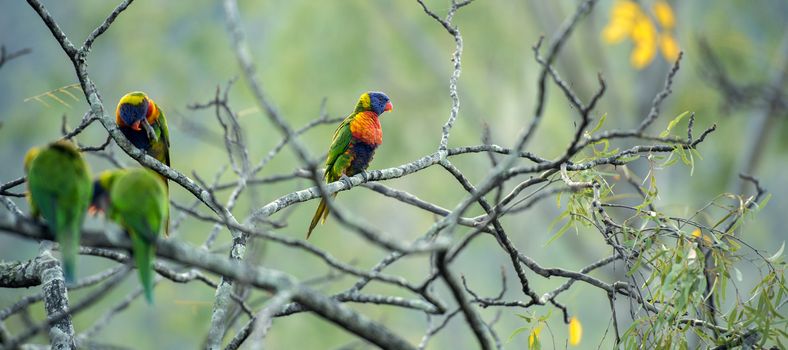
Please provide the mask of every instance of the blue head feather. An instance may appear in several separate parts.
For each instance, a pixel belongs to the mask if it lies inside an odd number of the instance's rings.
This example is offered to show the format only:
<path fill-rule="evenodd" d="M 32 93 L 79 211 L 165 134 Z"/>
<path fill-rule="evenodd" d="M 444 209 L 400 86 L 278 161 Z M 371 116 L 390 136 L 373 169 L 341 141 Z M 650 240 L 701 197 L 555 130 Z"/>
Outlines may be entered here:
<path fill-rule="evenodd" d="M 144 99 L 141 103 L 138 104 L 124 103 L 119 106 L 119 113 L 120 117 L 126 125 L 130 126 L 136 122 L 146 118 L 148 109 L 148 100 Z"/>
<path fill-rule="evenodd" d="M 388 104 L 390 100 L 388 96 L 381 92 L 368 92 L 370 99 L 370 110 L 379 115 L 385 112 L 386 105 Z"/>

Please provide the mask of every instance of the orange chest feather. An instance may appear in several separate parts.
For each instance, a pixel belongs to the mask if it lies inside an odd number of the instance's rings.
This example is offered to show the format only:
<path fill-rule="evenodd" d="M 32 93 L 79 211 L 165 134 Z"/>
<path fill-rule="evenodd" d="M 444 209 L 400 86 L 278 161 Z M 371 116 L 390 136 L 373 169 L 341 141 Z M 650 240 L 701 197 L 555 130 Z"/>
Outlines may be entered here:
<path fill-rule="evenodd" d="M 350 129 L 353 137 L 356 139 L 368 144 L 377 145 L 382 144 L 382 129 L 377 115 L 372 112 L 361 112 L 356 115 L 354 119 L 350 124 Z"/>
<path fill-rule="evenodd" d="M 159 116 L 159 111 L 155 103 L 151 100 L 150 100 L 149 104 L 148 109 L 146 116 L 147 121 L 148 119 L 148 123 L 152 125 L 158 120 Z"/>

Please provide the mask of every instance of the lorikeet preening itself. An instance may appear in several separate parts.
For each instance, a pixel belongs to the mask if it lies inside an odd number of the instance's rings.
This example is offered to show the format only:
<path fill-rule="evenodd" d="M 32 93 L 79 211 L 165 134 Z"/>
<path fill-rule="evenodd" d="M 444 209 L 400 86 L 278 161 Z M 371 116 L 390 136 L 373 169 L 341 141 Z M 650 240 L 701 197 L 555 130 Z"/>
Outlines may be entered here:
<path fill-rule="evenodd" d="M 89 167 L 76 147 L 70 142 L 63 140 L 48 145 L 45 149 L 31 148 L 25 157 L 24 168 L 27 174 L 28 190 L 28 198 L 31 207 L 32 217 L 42 216 L 59 244 L 62 255 L 64 274 L 67 282 L 73 282 L 76 276 L 75 271 L 80 239 L 81 230 L 85 215 L 92 196 L 92 190 Z"/>
<path fill-rule="evenodd" d="M 144 151 L 152 157 L 169 166 L 170 165 L 169 148 L 170 143 L 167 122 L 164 114 L 154 102 L 144 92 L 131 92 L 121 97 L 116 110 L 116 123 L 128 140 L 138 148 Z"/>
<path fill-rule="evenodd" d="M 122 227 L 132 242 L 132 251 L 139 273 L 145 296 L 150 304 L 153 300 L 152 292 L 153 282 L 153 263 L 155 255 L 155 243 L 169 215 L 169 211 L 167 191 L 163 180 L 153 171 L 141 168 L 130 169 L 112 170 L 101 173 L 94 183 L 93 205 L 106 211 L 108 217 Z"/>
<path fill-rule="evenodd" d="M 131 92 L 121 97 L 116 110 L 116 123 L 124 135 L 133 145 L 164 164 L 170 167 L 170 157 L 169 152 L 170 142 L 167 122 L 164 114 L 155 102 L 142 92 Z M 169 233 L 168 219 L 165 228 L 165 236 Z M 167 177 L 161 176 L 167 188 Z"/>
<path fill-rule="evenodd" d="M 382 113 L 393 110 L 393 106 L 388 96 L 381 92 L 367 92 L 361 95 L 353 112 L 346 118 L 342 122 L 335 131 L 325 164 L 326 168 L 324 176 L 326 183 L 334 182 L 346 176 L 352 176 L 365 171 L 372 159 L 376 148 L 382 143 L 382 129 L 380 124 L 379 117 Z M 329 211 L 324 197 L 320 202 L 308 229 L 307 240 L 316 226 L 321 219 L 324 223 Z M 336 193 L 331 196 L 335 197 Z"/>

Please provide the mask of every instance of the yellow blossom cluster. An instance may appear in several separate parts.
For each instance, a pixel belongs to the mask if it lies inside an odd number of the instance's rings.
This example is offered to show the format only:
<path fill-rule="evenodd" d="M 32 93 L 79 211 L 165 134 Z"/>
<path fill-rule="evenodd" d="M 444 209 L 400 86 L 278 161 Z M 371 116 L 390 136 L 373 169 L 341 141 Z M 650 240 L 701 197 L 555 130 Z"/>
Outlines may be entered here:
<path fill-rule="evenodd" d="M 612 44 L 618 43 L 628 38 L 634 42 L 634 48 L 630 56 L 630 63 L 636 68 L 641 69 L 650 64 L 656 55 L 658 49 L 667 61 L 676 61 L 680 51 L 679 46 L 673 34 L 675 23 L 675 17 L 672 9 L 666 1 L 658 0 L 652 5 L 651 14 L 653 14 L 654 22 L 639 3 L 629 0 L 618 0 L 612 8 L 610 21 L 601 33 L 605 42 Z M 655 21 L 659 24 L 659 31 L 655 25 Z"/>
<path fill-rule="evenodd" d="M 569 345 L 576 346 L 580 343 L 582 336 L 582 326 L 580 322 L 576 317 L 572 317 L 568 326 L 569 332 L 569 337 L 568 341 Z M 539 340 L 539 335 L 543 326 L 539 325 L 532 329 L 529 335 L 528 340 L 528 348 L 532 350 L 541 349 L 541 344 Z"/>

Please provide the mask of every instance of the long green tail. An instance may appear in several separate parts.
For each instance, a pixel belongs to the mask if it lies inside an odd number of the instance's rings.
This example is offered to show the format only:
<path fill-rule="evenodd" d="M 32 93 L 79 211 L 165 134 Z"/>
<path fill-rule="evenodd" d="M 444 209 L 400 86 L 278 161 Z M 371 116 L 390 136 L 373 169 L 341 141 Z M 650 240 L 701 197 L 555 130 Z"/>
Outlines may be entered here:
<path fill-rule="evenodd" d="M 168 214 L 164 219 L 164 235 L 165 237 L 169 237 L 169 225 L 170 227 L 169 218 L 169 212 Z M 169 190 L 168 179 L 167 177 L 160 174 L 158 174 L 162 179 L 164 183 L 167 200 L 169 203 Z M 169 157 L 168 155 L 166 164 L 169 166 Z"/>
<path fill-rule="evenodd" d="M 81 220 L 77 217 L 80 213 L 75 213 L 68 211 L 73 208 L 65 207 L 58 207 L 57 201 L 52 197 L 48 200 L 43 202 L 39 209 L 44 217 L 48 219 L 48 224 L 58 243 L 61 253 L 64 276 L 67 283 L 73 283 L 76 279 L 76 262 L 79 249 L 80 236 L 81 232 Z"/>
<path fill-rule="evenodd" d="M 316 226 L 322 217 L 324 223 L 327 216 L 328 212 L 327 204 L 325 198 L 321 198 L 321 200 L 315 213 L 311 221 L 307 234 L 306 239 L 309 239 L 313 230 Z"/>
<path fill-rule="evenodd" d="M 321 200 L 315 213 L 310 224 L 307 234 L 306 239 L 309 239 L 313 230 L 320 221 L 322 216 L 322 223 L 324 224 L 328 216 L 329 212 L 329 208 L 327 207 L 327 203 L 325 198 L 321 198 Z M 333 193 L 331 198 L 336 198 L 337 193 Z"/>
<path fill-rule="evenodd" d="M 131 234 L 132 246 L 133 253 L 136 265 L 139 272 L 140 281 L 144 291 L 145 297 L 149 304 L 153 304 L 153 278 L 154 274 L 153 267 L 153 259 L 155 255 L 155 245 L 146 242 L 143 238 L 136 234 Z"/>
<path fill-rule="evenodd" d="M 71 228 L 60 232 L 57 236 L 57 240 L 62 254 L 62 261 L 65 279 L 66 283 L 73 283 L 76 279 L 76 262 L 79 249 L 79 242 L 80 230 L 78 227 L 75 229 Z"/>

